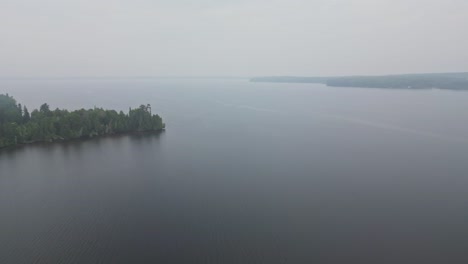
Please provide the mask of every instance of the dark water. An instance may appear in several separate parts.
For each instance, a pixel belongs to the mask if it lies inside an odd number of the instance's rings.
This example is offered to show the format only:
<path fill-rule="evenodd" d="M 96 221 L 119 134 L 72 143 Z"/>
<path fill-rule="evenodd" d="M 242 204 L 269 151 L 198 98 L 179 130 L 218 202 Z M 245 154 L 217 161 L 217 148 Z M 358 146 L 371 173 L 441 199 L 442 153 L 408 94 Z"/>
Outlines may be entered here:
<path fill-rule="evenodd" d="M 113 137 L 61 144 L 37 145 L 0 151 L 0 263 L 353 263 L 468 263 L 468 93 L 435 90 L 415 91 L 348 88 L 329 88 L 319 85 L 250 83 L 244 80 L 161 79 L 157 80 L 122 80 L 0 81 L 0 92 L 8 92 L 31 109 L 46 101 L 53 107 L 72 109 L 97 106 L 126 110 L 130 106 L 151 103 L 154 111 L 160 113 L 167 123 L 167 131 L 157 135 Z"/>

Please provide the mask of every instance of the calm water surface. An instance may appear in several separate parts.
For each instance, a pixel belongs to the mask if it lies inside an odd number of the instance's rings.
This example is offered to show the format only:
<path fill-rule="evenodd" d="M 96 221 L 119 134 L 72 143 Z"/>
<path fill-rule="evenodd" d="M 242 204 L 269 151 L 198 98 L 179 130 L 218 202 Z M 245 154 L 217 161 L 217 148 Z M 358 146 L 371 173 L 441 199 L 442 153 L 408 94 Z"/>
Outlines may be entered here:
<path fill-rule="evenodd" d="M 314 84 L 272 84 L 250 83 L 244 80 L 200 79 L 178 79 L 128 80 L 0 80 L 0 92 L 7 92 L 31 109 L 46 101 L 53 107 L 72 109 L 98 106 L 122 110 L 148 103 L 164 118 L 168 130 L 157 135 L 112 137 L 60 144 L 36 145 L 0 151 L 0 263 L 354 263 L 468 263 L 468 93 L 434 90 L 416 91 L 327 87 Z"/>

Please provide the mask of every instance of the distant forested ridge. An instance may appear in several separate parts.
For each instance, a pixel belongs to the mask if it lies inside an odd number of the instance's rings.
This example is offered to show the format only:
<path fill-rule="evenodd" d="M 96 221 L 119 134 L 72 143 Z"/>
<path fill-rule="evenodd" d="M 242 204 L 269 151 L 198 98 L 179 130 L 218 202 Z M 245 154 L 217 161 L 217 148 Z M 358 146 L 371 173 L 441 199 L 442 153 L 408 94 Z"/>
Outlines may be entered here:
<path fill-rule="evenodd" d="M 335 77 L 262 77 L 250 79 L 254 82 L 272 82 L 295 83 L 323 83 L 328 86 L 339 87 L 352 87 L 375 88 L 386 88 L 409 89 L 429 89 L 433 88 L 455 90 L 468 90 L 468 73 L 434 73 L 432 74 L 414 74 L 394 75 L 372 76 L 357 76 Z"/>
<path fill-rule="evenodd" d="M 51 110 L 48 104 L 41 105 L 40 109 L 29 112 L 26 106 L 17 103 L 15 99 L 7 94 L 6 95 L 0 94 L 0 148 L 22 144 L 38 142 L 48 142 L 92 137 L 106 135 L 136 132 L 141 132 L 158 131 L 164 129 L 165 125 L 159 115 L 152 115 L 150 105 L 142 105 L 138 108 L 134 109 L 129 109 L 129 113 L 127 114 L 113 110 L 105 110 L 101 108 L 88 109 L 88 110 L 83 109 L 72 111 L 57 109 Z"/>

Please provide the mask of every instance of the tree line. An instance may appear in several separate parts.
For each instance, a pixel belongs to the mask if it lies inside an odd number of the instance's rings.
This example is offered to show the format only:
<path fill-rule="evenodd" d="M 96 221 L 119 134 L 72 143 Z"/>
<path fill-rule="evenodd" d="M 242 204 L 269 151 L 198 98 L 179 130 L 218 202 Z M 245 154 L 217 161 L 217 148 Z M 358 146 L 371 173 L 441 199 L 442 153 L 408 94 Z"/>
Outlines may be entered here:
<path fill-rule="evenodd" d="M 145 132 L 162 130 L 166 127 L 160 116 L 151 114 L 151 105 L 142 105 L 134 110 L 130 108 L 128 114 L 122 111 L 118 112 L 114 110 L 105 110 L 101 108 L 87 109 L 83 109 L 72 111 L 59 109 L 51 110 L 48 104 L 44 103 L 39 108 L 29 112 L 28 108 L 17 103 L 15 99 L 7 94 L 0 94 L 0 148 L 4 147 L 37 142 L 48 142 L 92 137 L 105 135 L 138 132 Z"/>
<path fill-rule="evenodd" d="M 253 82 L 265 82 L 288 83 L 321 83 L 333 87 L 352 87 L 375 88 L 388 88 L 411 89 L 428 89 L 433 88 L 455 90 L 468 90 L 468 72 L 461 72 L 457 73 L 440 73 L 418 74 L 382 75 L 384 76 L 347 76 L 325 77 L 301 77 L 287 76 L 265 77 L 258 77 L 250 79 Z"/>
<path fill-rule="evenodd" d="M 446 74 L 415 74 L 399 75 L 377 76 L 358 76 L 346 77 L 332 78 L 327 81 L 327 86 L 342 87 L 353 87 L 376 88 L 388 88 L 411 89 L 428 89 L 433 88 L 455 90 L 468 90 L 468 73 L 448 73 Z"/>

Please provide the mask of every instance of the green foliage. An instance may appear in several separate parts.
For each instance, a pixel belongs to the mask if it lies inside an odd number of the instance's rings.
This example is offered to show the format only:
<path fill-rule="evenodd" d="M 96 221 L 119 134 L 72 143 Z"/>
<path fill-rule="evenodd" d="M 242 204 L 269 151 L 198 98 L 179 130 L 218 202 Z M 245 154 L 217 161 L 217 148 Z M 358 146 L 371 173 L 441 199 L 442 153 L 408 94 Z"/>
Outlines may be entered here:
<path fill-rule="evenodd" d="M 33 110 L 30 114 L 26 107 L 16 103 L 15 99 L 8 95 L 0 95 L 0 148 L 20 144 L 47 141 L 67 140 L 113 134 L 136 132 L 157 131 L 163 129 L 165 126 L 160 116 L 151 114 L 151 105 L 142 105 L 136 109 L 131 109 L 127 115 L 121 111 L 119 113 L 114 110 L 105 110 L 101 108 L 87 109 L 89 110 L 82 109 L 70 112 L 65 110 L 56 109 L 51 111 L 48 104 L 42 104 L 39 110 Z"/>

